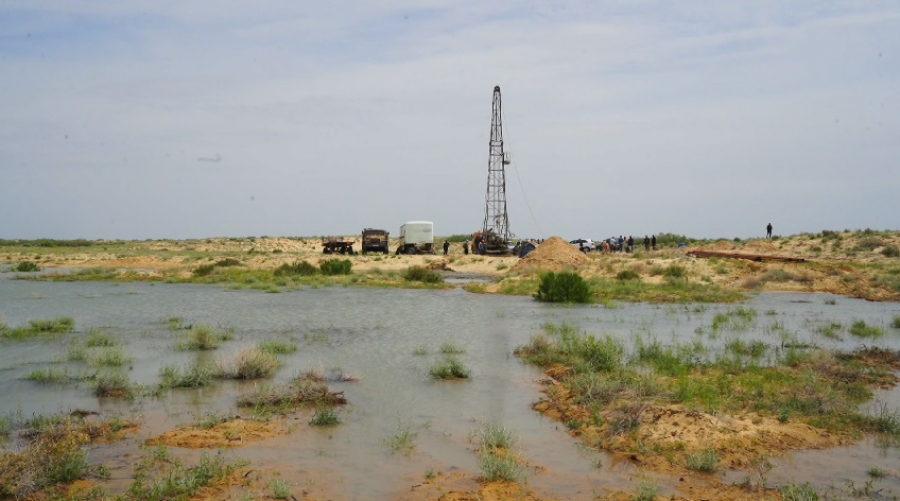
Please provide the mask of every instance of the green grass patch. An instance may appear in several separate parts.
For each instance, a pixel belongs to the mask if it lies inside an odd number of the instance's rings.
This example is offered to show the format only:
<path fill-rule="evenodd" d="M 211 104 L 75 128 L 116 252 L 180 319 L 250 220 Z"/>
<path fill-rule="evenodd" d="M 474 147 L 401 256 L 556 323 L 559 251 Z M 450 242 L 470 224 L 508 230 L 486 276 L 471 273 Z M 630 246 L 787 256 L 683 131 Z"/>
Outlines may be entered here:
<path fill-rule="evenodd" d="M 232 338 L 232 334 L 226 330 L 219 330 L 207 325 L 199 325 L 194 327 L 184 336 L 175 343 L 175 349 L 183 351 L 202 351 L 218 349 L 222 342 Z"/>
<path fill-rule="evenodd" d="M 429 372 L 432 378 L 439 379 L 466 379 L 471 376 L 471 372 L 458 358 L 451 356 L 445 356 L 442 360 L 434 364 L 431 368 Z"/>
<path fill-rule="evenodd" d="M 276 339 L 271 340 L 258 341 L 257 346 L 261 351 L 273 354 L 288 354 L 296 352 L 298 348 L 297 344 L 293 342 Z"/>
<path fill-rule="evenodd" d="M 338 413 L 332 407 L 323 407 L 316 410 L 309 424 L 312 426 L 335 426 L 341 423 Z"/>
<path fill-rule="evenodd" d="M 22 340 L 42 336 L 51 336 L 57 334 L 68 333 L 74 331 L 74 318 L 66 316 L 56 317 L 57 318 L 47 319 L 29 320 L 27 325 L 12 328 L 0 323 L 0 338 L 16 340 Z"/>
<path fill-rule="evenodd" d="M 864 320 L 858 319 L 852 322 L 848 330 L 851 335 L 858 337 L 868 338 L 879 337 L 884 334 L 883 328 L 876 326 L 868 325 Z"/>
<path fill-rule="evenodd" d="M 686 468 L 696 471 L 711 473 L 715 472 L 718 467 L 718 456 L 716 451 L 711 449 L 701 451 L 687 454 Z"/>

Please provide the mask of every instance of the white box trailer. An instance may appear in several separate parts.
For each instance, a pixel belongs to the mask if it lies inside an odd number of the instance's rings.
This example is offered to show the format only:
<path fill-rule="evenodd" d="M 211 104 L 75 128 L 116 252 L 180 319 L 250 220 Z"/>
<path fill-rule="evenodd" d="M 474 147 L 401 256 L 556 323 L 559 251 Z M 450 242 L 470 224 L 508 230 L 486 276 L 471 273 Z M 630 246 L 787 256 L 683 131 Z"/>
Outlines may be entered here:
<path fill-rule="evenodd" d="M 400 241 L 396 254 L 417 254 L 434 253 L 433 238 L 434 240 L 433 223 L 428 221 L 412 221 L 401 225 L 399 237 Z"/>

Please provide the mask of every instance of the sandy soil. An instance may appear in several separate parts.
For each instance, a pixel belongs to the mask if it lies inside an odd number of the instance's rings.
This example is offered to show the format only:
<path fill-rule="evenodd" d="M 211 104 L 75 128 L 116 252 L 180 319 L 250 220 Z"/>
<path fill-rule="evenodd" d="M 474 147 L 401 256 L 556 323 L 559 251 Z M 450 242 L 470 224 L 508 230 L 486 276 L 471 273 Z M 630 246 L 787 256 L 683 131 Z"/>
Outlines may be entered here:
<path fill-rule="evenodd" d="M 634 254 L 592 252 L 585 255 L 558 237 L 549 238 L 527 257 L 463 255 L 461 243 L 452 244 L 449 255 L 387 255 L 375 254 L 347 256 L 323 254 L 322 238 L 216 238 L 180 241 L 128 241 L 97 245 L 88 252 L 70 252 L 63 248 L 52 249 L 41 255 L 18 252 L 0 253 L 0 260 L 12 262 L 35 260 L 43 267 L 98 267 L 144 271 L 148 273 L 182 270 L 186 274 L 198 266 L 231 258 L 250 268 L 272 269 L 282 264 L 305 260 L 315 264 L 334 257 L 351 258 L 355 273 L 364 273 L 374 270 L 402 270 L 414 265 L 467 274 L 491 275 L 500 278 L 524 276 L 546 270 L 573 269 L 585 276 L 615 277 L 622 270 L 633 270 L 646 282 L 660 282 L 665 278 L 656 271 L 673 264 L 686 268 L 689 280 L 715 284 L 739 290 L 826 292 L 875 300 L 900 300 L 900 292 L 885 285 L 883 267 L 900 265 L 900 258 L 883 256 L 882 250 L 889 246 L 900 247 L 900 232 L 883 232 L 874 236 L 859 232 L 837 233 L 838 239 L 812 235 L 800 235 L 786 238 L 750 240 L 738 243 L 722 240 L 700 246 L 672 247 L 646 252 L 640 246 Z M 693 249 L 745 254 L 756 254 L 806 259 L 804 263 L 715 258 L 694 258 L 689 254 Z M 342 237 L 359 248 L 361 240 L 357 237 Z M 489 285 L 485 292 L 495 292 L 499 287 Z M 397 248 L 397 241 L 392 239 L 391 248 Z"/>

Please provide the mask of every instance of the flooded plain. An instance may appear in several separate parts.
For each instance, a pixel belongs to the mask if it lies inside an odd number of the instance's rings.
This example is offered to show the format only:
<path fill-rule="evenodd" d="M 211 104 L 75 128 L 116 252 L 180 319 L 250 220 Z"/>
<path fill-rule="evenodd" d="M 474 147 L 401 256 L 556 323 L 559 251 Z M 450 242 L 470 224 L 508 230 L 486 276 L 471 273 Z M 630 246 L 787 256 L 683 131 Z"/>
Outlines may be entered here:
<path fill-rule="evenodd" d="M 900 330 L 891 327 L 893 317 L 900 314 L 899 303 L 876 303 L 825 294 L 759 293 L 741 305 L 659 305 L 620 303 L 615 305 L 561 306 L 543 304 L 526 297 L 474 294 L 459 290 L 370 289 L 335 287 L 270 294 L 254 290 L 227 290 L 213 286 L 140 283 L 58 283 L 11 280 L 11 274 L 0 275 L 0 321 L 11 327 L 33 320 L 67 316 L 75 319 L 75 332 L 47 339 L 0 340 L 0 415 L 32 416 L 80 410 L 140 418 L 140 432 L 118 443 L 92 446 L 90 459 L 109 467 L 112 487 L 125 485 L 144 440 L 207 415 L 250 415 L 250 410 L 236 406 L 237 397 L 259 383 L 226 381 L 207 388 L 170 390 L 157 397 L 143 396 L 134 400 L 95 397 L 87 383 L 39 383 L 25 379 L 35 369 L 52 368 L 75 372 L 94 370 L 66 358 L 70 341 L 98 329 L 121 339 L 129 362 L 121 367 L 100 370 L 125 373 L 132 384 L 156 386 L 163 366 L 193 364 L 202 358 L 226 358 L 241 347 L 275 339 L 297 344 L 297 352 L 279 355 L 282 365 L 274 379 L 281 382 L 313 369 L 358 376 L 360 381 L 328 383 L 332 390 L 344 392 L 349 404 L 338 408 L 341 425 L 326 428 L 308 426 L 311 409 L 290 415 L 291 433 L 228 449 L 229 457 L 247 459 L 253 469 L 275 473 L 298 491 L 329 499 L 406 499 L 428 472 L 457 474 L 475 480 L 480 472 L 473 434 L 485 423 L 499 424 L 518 436 L 517 449 L 525 460 L 527 486 L 541 497 L 591 500 L 609 490 L 630 490 L 640 478 L 651 477 L 668 494 L 679 479 L 643 471 L 589 448 L 568 434 L 565 425 L 534 412 L 530 406 L 541 397 L 541 369 L 524 363 L 512 354 L 547 324 L 567 324 L 596 335 L 610 334 L 632 348 L 637 337 L 668 343 L 701 341 L 713 351 L 736 337 L 748 342 L 759 339 L 769 347 L 810 346 L 848 350 L 864 345 L 900 350 Z M 889 474 L 878 480 L 879 492 L 900 494 L 900 449 L 867 439 L 851 447 L 796 453 L 775 460 L 766 483 L 805 482 L 851 494 L 871 479 L 865 473 L 875 465 Z M 180 351 L 174 348 L 184 330 L 172 330 L 172 318 L 182 325 L 207 325 L 229 331 L 233 337 L 213 352 Z M 465 348 L 458 357 L 473 374 L 467 381 L 438 381 L 429 377 L 429 368 L 442 357 L 439 348 L 447 342 Z M 857 338 L 846 332 L 824 336 L 821 328 L 834 324 L 848 325 L 860 319 L 885 331 L 879 338 Z M 716 315 L 740 309 L 754 312 L 748 326 L 711 330 Z M 870 405 L 900 406 L 900 392 L 882 390 Z M 413 447 L 409 453 L 395 451 L 387 444 L 400 433 L 407 434 Z M 747 472 L 723 472 L 724 478 L 738 482 Z M 174 453 L 196 458 L 198 451 L 182 450 Z"/>

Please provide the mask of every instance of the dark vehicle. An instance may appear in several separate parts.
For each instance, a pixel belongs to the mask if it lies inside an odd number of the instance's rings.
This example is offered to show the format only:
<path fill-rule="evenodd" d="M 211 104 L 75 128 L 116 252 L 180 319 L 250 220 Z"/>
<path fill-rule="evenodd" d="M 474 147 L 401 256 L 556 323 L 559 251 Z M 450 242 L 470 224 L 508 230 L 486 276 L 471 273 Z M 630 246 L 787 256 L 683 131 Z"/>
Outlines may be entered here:
<path fill-rule="evenodd" d="M 369 252 L 380 252 L 384 254 L 389 254 L 389 232 L 385 230 L 379 229 L 365 228 L 362 232 L 362 244 L 361 251 L 364 255 Z"/>
<path fill-rule="evenodd" d="M 345 241 L 341 239 L 331 238 L 323 238 L 323 254 L 331 254 L 336 253 L 354 255 L 353 245 L 353 241 Z"/>

